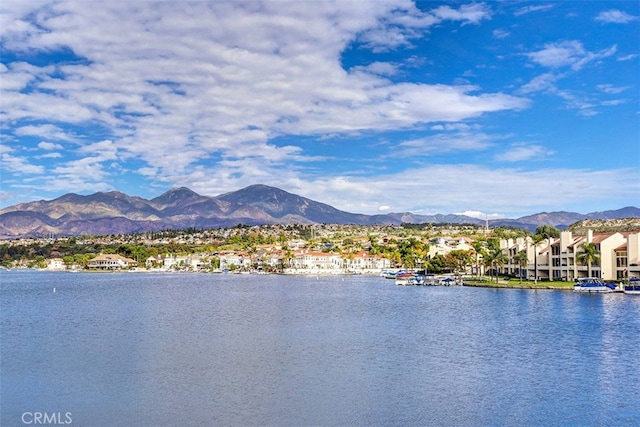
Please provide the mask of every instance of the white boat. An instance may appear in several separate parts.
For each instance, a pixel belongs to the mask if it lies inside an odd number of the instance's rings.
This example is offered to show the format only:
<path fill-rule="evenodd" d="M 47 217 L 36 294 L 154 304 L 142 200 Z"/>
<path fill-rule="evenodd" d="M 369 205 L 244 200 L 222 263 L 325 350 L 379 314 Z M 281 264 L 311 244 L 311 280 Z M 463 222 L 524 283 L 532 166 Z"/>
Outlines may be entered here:
<path fill-rule="evenodd" d="M 616 288 L 615 284 L 605 282 L 599 278 L 588 277 L 590 278 L 578 278 L 574 285 L 574 292 L 597 293 L 604 293 L 613 292 Z"/>
<path fill-rule="evenodd" d="M 395 275 L 395 284 L 399 286 L 405 286 L 414 285 L 416 284 L 414 275 L 410 273 L 404 273 L 400 274 Z"/>
<path fill-rule="evenodd" d="M 631 279 L 630 279 L 629 283 L 624 285 L 623 293 L 627 294 L 631 294 L 640 295 L 640 279 L 638 278 L 633 278 Z"/>

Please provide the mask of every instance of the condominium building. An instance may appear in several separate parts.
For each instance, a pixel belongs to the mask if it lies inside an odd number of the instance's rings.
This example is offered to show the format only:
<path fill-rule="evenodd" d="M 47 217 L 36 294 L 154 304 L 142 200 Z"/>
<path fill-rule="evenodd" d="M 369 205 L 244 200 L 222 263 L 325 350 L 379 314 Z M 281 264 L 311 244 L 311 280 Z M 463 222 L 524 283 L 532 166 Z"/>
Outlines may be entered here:
<path fill-rule="evenodd" d="M 501 269 L 502 273 L 518 277 L 525 276 L 530 279 L 561 281 L 573 281 L 581 277 L 599 277 L 605 280 L 615 280 L 620 281 L 635 277 L 640 277 L 640 232 L 593 233 L 590 229 L 586 235 L 575 236 L 569 231 L 561 231 L 559 238 L 551 238 L 534 245 L 531 238 L 525 238 L 504 240 L 500 242 L 502 250 L 509 259 L 508 263 Z M 591 267 L 586 263 L 580 261 L 584 243 L 591 243 L 595 245 L 599 260 L 592 262 Z M 516 261 L 516 255 L 522 251 L 526 251 L 527 255 L 526 269 Z"/>

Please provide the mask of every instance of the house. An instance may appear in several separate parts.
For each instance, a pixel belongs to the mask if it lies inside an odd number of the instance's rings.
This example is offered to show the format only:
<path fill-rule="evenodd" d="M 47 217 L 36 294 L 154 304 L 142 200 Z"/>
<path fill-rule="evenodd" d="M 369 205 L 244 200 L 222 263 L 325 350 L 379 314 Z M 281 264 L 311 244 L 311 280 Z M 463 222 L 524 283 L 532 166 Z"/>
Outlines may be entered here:
<path fill-rule="evenodd" d="M 219 254 L 220 266 L 220 270 L 226 270 L 238 268 L 242 268 L 245 264 L 245 260 L 243 256 L 240 255 L 233 252 L 223 253 Z"/>
<path fill-rule="evenodd" d="M 91 269 L 113 270 L 117 270 L 129 268 L 137 266 L 138 263 L 134 260 L 117 254 L 100 254 L 94 258 L 89 261 L 87 267 Z"/>
<path fill-rule="evenodd" d="M 299 269 L 311 271 L 337 272 L 342 270 L 343 265 L 343 261 L 340 255 L 333 253 L 328 253 L 304 250 L 294 251 L 294 257 L 291 261 L 291 266 L 295 269 Z"/>
<path fill-rule="evenodd" d="M 360 252 L 349 255 L 345 257 L 344 264 L 346 269 L 352 271 L 372 271 L 379 272 L 383 269 L 390 268 L 391 264 L 390 260 L 377 255 L 372 255 L 365 251 L 360 251 Z"/>
<path fill-rule="evenodd" d="M 61 270 L 65 270 L 66 266 L 62 258 L 51 258 L 46 260 L 47 267 L 47 270 L 52 270 L 56 271 Z"/>

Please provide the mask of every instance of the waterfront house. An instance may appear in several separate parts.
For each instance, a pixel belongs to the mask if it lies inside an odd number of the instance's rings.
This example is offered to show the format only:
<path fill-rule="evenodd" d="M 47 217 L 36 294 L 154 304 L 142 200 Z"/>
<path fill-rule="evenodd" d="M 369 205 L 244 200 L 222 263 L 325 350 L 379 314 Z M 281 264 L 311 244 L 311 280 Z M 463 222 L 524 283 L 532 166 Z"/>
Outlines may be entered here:
<path fill-rule="evenodd" d="M 360 271 L 361 272 L 379 272 L 386 268 L 390 268 L 391 264 L 390 260 L 377 255 L 372 255 L 365 251 L 361 251 L 356 253 L 345 256 L 344 267 L 348 270 L 354 272 Z"/>
<path fill-rule="evenodd" d="M 117 270 L 124 269 L 137 266 L 137 262 L 135 260 L 116 254 L 100 254 L 94 258 L 89 261 L 87 267 L 90 269 Z"/>
<path fill-rule="evenodd" d="M 336 271 L 340 271 L 343 267 L 343 262 L 342 257 L 338 254 L 304 250 L 294 251 L 294 257 L 291 262 L 292 267 L 295 269 L 301 269 L 313 271 L 325 271 L 329 270 Z"/>
<path fill-rule="evenodd" d="M 65 270 L 66 266 L 62 258 L 51 258 L 46 260 L 47 267 L 47 270 L 52 270 L 56 271 Z"/>

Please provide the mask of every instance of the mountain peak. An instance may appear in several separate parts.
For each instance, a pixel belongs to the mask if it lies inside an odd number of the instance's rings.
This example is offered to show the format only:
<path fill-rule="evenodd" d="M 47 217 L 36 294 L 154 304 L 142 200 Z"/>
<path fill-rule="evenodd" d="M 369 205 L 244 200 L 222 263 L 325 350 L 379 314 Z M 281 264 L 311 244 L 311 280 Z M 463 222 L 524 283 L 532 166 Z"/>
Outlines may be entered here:
<path fill-rule="evenodd" d="M 186 187 L 175 187 L 150 201 L 153 206 L 160 210 L 162 210 L 168 207 L 175 207 L 181 205 L 187 205 L 195 202 L 207 200 L 208 198 L 197 193 Z"/>

